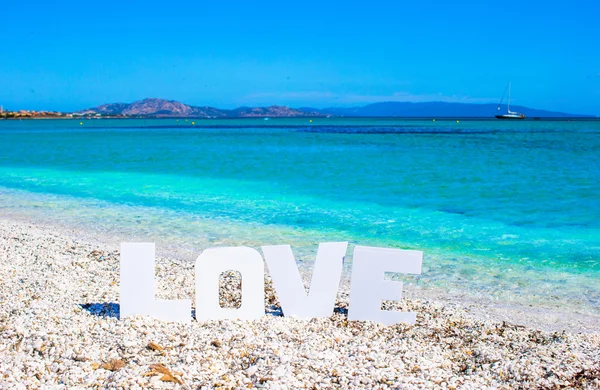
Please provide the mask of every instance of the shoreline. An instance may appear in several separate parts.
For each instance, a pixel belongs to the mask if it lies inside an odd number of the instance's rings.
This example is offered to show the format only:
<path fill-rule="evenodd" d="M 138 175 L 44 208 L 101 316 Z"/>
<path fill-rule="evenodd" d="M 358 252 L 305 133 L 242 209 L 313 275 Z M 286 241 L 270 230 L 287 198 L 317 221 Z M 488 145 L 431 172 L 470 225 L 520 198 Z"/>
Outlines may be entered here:
<path fill-rule="evenodd" d="M 141 317 L 118 320 L 118 251 L 108 243 L 90 243 L 50 227 L 0 218 L 0 349 L 2 353 L 0 387 L 16 385 L 35 387 L 62 384 L 66 386 L 135 387 L 246 387 L 283 388 L 291 387 L 396 388 L 419 388 L 433 386 L 451 388 L 572 386 L 578 388 L 600 387 L 600 330 L 586 328 L 585 323 L 561 322 L 564 331 L 536 330 L 544 322 L 525 321 L 517 316 L 513 321 L 498 321 L 506 309 L 515 316 L 514 309 L 424 297 L 411 290 L 400 303 L 386 306 L 417 312 L 417 323 L 412 326 L 401 324 L 387 327 L 369 322 L 348 322 L 344 310 L 347 304 L 347 289 L 340 290 L 336 313 L 329 318 L 306 321 L 278 316 L 276 295 L 267 282 L 266 303 L 269 314 L 256 321 L 211 321 L 204 323 L 172 324 Z M 158 279 L 158 299 L 193 299 L 193 263 L 160 257 L 156 260 Z M 222 290 L 222 302 L 235 303 L 235 291 L 227 287 Z M 540 319 L 548 318 L 548 313 L 541 313 Z"/>
<path fill-rule="evenodd" d="M 600 333 L 600 315 L 584 311 L 580 308 L 574 309 L 550 301 L 544 306 L 532 303 L 515 302 L 501 299 L 494 299 L 474 296 L 465 291 L 451 291 L 429 286 L 423 287 L 410 283 L 403 283 L 403 297 L 413 299 L 421 299 L 430 300 L 448 305 L 457 305 L 482 320 L 491 320 L 512 323 L 545 331 L 566 331 L 572 333 Z M 118 235 L 71 227 L 67 225 L 42 222 L 27 216 L 14 214 L 9 216 L 0 216 L 0 223 L 12 223 L 23 224 L 44 230 L 58 233 L 73 240 L 114 252 L 118 252 L 120 243 Z M 162 246 L 157 243 L 156 250 L 157 258 L 193 263 L 201 251 L 193 251 L 189 249 L 179 249 L 167 246 Z M 351 265 L 346 264 L 344 268 L 340 284 L 340 293 L 347 293 L 350 288 Z M 312 276 L 312 264 L 307 268 L 307 261 L 298 262 L 299 270 L 307 288 L 310 284 L 310 280 Z M 148 241 L 142 237 L 141 241 Z"/>
<path fill-rule="evenodd" d="M 432 121 L 432 120 L 451 123 L 457 120 L 469 122 L 485 121 L 486 122 L 495 122 L 499 120 L 492 116 L 473 116 L 469 117 L 455 116 L 408 116 L 404 117 L 392 116 L 333 116 L 329 117 L 325 116 L 256 116 L 222 117 L 186 116 L 170 116 L 103 116 L 99 117 L 91 116 L 77 116 L 73 117 L 59 116 L 5 117 L 1 117 L 0 120 L 12 121 L 33 120 L 70 120 L 74 121 L 89 120 L 189 120 L 226 121 L 245 120 L 258 121 L 267 119 L 272 120 L 297 120 L 301 119 L 346 120 L 362 120 L 366 121 L 373 120 L 406 121 Z M 600 117 L 594 116 L 580 116 L 570 117 L 528 117 L 520 121 L 525 123 L 534 122 L 600 122 Z M 330 124 L 312 123 L 309 127 L 334 127 L 338 126 L 351 127 L 350 125 L 344 124 Z M 366 126 L 361 124 L 360 127 L 383 127 L 380 125 Z M 192 128 L 202 128 L 198 125 L 188 127 Z M 293 127 L 306 127 L 306 125 L 297 125 Z M 259 127 L 268 127 L 268 124 Z M 243 128 L 249 128 L 245 124 Z M 273 127 L 278 126 L 274 123 Z"/>

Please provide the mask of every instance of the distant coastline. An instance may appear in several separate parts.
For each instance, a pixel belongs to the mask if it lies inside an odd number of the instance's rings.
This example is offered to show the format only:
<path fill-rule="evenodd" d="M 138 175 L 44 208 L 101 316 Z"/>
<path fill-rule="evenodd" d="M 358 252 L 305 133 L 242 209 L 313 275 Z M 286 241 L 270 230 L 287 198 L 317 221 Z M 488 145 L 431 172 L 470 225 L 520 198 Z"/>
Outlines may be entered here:
<path fill-rule="evenodd" d="M 369 104 L 361 107 L 352 107 L 348 108 L 336 107 L 319 109 L 307 107 L 295 108 L 274 105 L 265 107 L 241 107 L 229 110 L 206 106 L 200 107 L 192 106 L 176 101 L 152 98 L 148 98 L 131 103 L 112 103 L 72 112 L 22 110 L 16 111 L 0 111 L 0 119 L 81 118 L 158 118 L 231 119 L 254 118 L 321 118 L 334 117 L 359 118 L 440 119 L 479 119 L 493 118 L 498 105 L 492 104 L 485 104 L 430 102 L 417 103 L 405 102 L 386 102 Z M 583 115 L 543 110 L 519 106 L 513 108 L 525 114 L 529 120 L 551 119 L 555 120 L 594 119 L 599 117 L 591 115 Z"/>
<path fill-rule="evenodd" d="M 246 128 L 279 127 L 334 127 L 338 126 L 351 127 L 357 126 L 364 127 L 376 127 L 389 126 L 384 124 L 341 124 L 324 122 L 329 119 L 358 120 L 398 121 L 419 122 L 427 121 L 440 122 L 499 122 L 495 117 L 437 117 L 432 116 L 426 117 L 403 117 L 397 116 L 363 117 L 350 116 L 338 117 L 333 116 L 327 117 L 318 116 L 294 117 L 238 117 L 212 118 L 192 116 L 188 117 L 140 116 L 116 116 L 110 115 L 88 116 L 75 116 L 68 114 L 57 116 L 45 116 L 39 115 L 12 117 L 4 117 L 0 115 L 0 122 L 5 121 L 51 121 L 55 120 L 75 122 L 101 120 L 117 120 L 125 122 L 139 120 L 152 120 L 161 121 L 178 120 L 199 121 L 195 123 L 180 123 L 177 127 L 189 128 L 214 127 L 214 120 L 220 123 L 218 127 L 242 127 Z M 546 117 L 526 118 L 520 123 L 543 122 L 600 122 L 600 117 L 583 117 Z M 311 122 L 300 124 L 291 122 L 300 119 L 304 119 Z M 230 125 L 229 122 L 234 121 L 244 121 L 244 125 Z M 278 121 L 268 121 L 264 119 L 273 119 Z M 166 127 L 173 127 L 171 124 Z"/>

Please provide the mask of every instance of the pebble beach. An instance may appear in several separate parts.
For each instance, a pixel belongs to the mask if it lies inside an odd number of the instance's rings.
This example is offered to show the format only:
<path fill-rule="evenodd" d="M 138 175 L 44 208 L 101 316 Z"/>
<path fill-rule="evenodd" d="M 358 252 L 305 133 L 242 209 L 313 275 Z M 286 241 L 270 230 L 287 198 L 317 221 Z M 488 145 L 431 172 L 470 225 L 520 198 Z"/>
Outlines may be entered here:
<path fill-rule="evenodd" d="M 409 388 L 477 389 L 490 388 L 600 388 L 600 325 L 593 327 L 593 319 L 574 327 L 555 325 L 553 329 L 537 327 L 535 321 L 500 320 L 500 315 L 487 319 L 467 304 L 411 295 L 399 303 L 384 303 L 387 308 L 418 312 L 416 325 L 400 324 L 388 327 L 370 322 L 347 321 L 347 287 L 341 289 L 334 314 L 329 318 L 308 321 L 282 317 L 276 295 L 266 274 L 265 316 L 258 321 L 211 321 L 204 323 L 174 324 L 143 317 L 119 319 L 119 255 L 117 245 L 86 242 L 46 226 L 0 218 L 0 388 L 163 388 L 210 389 L 259 388 L 276 389 L 299 388 Z M 193 299 L 194 271 L 193 262 L 157 257 L 158 297 L 165 299 Z M 235 275 L 228 275 L 220 292 L 223 306 L 239 303 Z"/>

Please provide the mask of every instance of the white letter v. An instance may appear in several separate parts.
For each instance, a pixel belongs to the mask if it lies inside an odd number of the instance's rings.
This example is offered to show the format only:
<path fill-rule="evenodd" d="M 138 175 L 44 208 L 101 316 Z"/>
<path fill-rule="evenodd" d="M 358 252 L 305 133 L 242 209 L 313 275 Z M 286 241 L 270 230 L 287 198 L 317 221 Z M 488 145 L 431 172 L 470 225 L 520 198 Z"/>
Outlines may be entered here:
<path fill-rule="evenodd" d="M 320 243 L 315 262 L 310 289 L 307 295 L 297 266 L 294 259 L 293 253 L 289 245 L 266 246 L 261 247 L 276 291 L 284 313 L 287 316 L 305 319 L 327 317 L 332 315 L 340 281 L 343 264 L 343 259 L 346 253 L 348 242 L 343 242 Z"/>

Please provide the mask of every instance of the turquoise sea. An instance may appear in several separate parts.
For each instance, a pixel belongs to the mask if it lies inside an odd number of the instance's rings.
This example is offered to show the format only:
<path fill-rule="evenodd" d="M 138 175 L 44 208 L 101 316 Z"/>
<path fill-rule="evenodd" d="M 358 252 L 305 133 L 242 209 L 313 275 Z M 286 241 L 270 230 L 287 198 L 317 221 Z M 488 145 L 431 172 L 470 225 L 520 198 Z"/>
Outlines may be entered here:
<path fill-rule="evenodd" d="M 314 119 L 177 120 L 173 119 L 135 120 L 46 120 L 0 121 L 0 215 L 12 218 L 27 218 L 78 229 L 119 241 L 144 240 L 157 242 L 161 254 L 179 253 L 192 259 L 207 246 L 291 244 L 298 258 L 309 266 L 319 242 L 347 240 L 354 244 L 417 249 L 425 251 L 423 275 L 409 280 L 415 286 L 504 302 L 549 306 L 565 305 L 574 310 L 600 314 L 600 121 L 504 121 L 355 119 Z"/>

